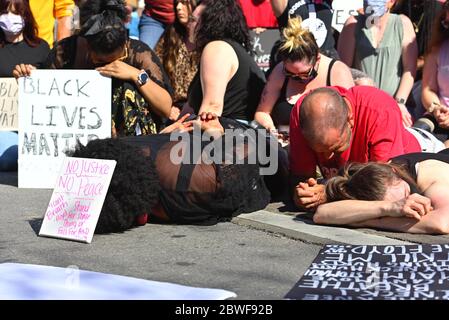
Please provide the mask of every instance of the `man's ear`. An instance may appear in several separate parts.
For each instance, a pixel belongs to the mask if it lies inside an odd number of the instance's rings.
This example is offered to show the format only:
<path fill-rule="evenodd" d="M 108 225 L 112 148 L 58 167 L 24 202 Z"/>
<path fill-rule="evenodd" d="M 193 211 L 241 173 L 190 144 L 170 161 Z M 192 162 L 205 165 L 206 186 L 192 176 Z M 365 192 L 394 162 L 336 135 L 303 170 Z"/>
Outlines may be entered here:
<path fill-rule="evenodd" d="M 351 130 L 354 126 L 354 118 L 352 109 L 352 105 L 350 103 L 347 98 L 344 98 L 344 99 L 346 103 L 348 108 L 348 112 L 347 121 L 350 126 Z"/>
<path fill-rule="evenodd" d="M 347 120 L 351 129 L 353 129 L 354 125 L 354 118 L 352 113 L 351 111 L 348 115 L 348 120 Z"/>

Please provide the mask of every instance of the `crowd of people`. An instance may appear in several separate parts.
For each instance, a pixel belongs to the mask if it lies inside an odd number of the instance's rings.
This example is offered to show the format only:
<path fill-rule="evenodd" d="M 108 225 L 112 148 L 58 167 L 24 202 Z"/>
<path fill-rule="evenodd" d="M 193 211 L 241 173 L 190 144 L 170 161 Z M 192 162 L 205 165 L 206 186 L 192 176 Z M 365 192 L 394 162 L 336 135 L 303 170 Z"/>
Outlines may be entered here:
<path fill-rule="evenodd" d="M 97 232 L 122 231 L 150 220 L 180 223 L 213 223 L 239 214 L 264 208 L 270 202 L 270 190 L 285 190 L 299 210 L 315 211 L 314 222 L 323 224 L 361 226 L 416 233 L 449 233 L 449 205 L 444 195 L 449 189 L 447 174 L 449 138 L 449 1 L 427 0 L 439 4 L 430 6 L 436 19 L 432 27 L 418 23 L 405 4 L 414 5 L 414 0 L 364 0 L 357 16 L 349 16 L 340 34 L 332 26 L 332 0 L 145 0 L 140 16 L 138 41 L 129 29 L 131 16 L 136 10 L 123 0 L 53 1 L 54 20 L 45 22 L 55 25 L 51 39 L 45 37 L 31 0 L 0 0 L 0 76 L 17 78 L 30 75 L 35 69 L 91 69 L 112 78 L 111 139 L 92 141 L 86 146 L 79 145 L 71 156 L 116 159 L 118 163 L 97 227 Z M 275 153 L 279 164 L 275 179 L 261 176 L 259 170 L 263 163 L 231 162 L 212 160 L 193 164 L 174 164 L 170 157 L 172 150 L 195 148 L 192 143 L 170 141 L 173 132 L 191 134 L 196 129 L 208 134 L 213 141 L 201 145 L 202 152 L 213 144 L 220 147 L 232 130 L 257 130 L 266 132 L 266 139 L 243 140 L 227 151 L 235 158 L 249 159 L 249 149 L 276 141 L 279 151 Z M 270 70 L 265 73 L 255 63 L 249 25 L 254 28 L 277 28 L 280 32 L 279 40 L 273 45 Z M 0 132 L 0 170 L 16 170 L 17 163 L 17 132 Z M 73 9 L 76 4 L 79 9 L 79 28 L 74 28 Z"/>

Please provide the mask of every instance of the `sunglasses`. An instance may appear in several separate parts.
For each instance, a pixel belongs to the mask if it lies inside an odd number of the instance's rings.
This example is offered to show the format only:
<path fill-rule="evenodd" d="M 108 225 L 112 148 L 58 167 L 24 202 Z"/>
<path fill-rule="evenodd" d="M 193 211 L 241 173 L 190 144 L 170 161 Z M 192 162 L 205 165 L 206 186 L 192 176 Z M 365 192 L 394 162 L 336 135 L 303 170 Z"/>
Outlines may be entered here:
<path fill-rule="evenodd" d="M 302 83 L 311 81 L 313 79 L 317 76 L 317 72 L 315 69 L 315 62 L 313 65 L 307 74 L 308 75 L 303 76 L 298 74 L 292 73 L 287 70 L 284 64 L 283 71 L 283 72 L 285 76 L 286 77 L 296 81 L 302 82 Z"/>
<path fill-rule="evenodd" d="M 124 46 L 125 51 L 124 55 L 121 57 L 116 60 L 118 60 L 122 61 L 126 59 L 127 57 L 128 59 L 128 47 L 125 43 L 125 48 Z"/>
<path fill-rule="evenodd" d="M 117 60 L 122 61 L 128 58 L 128 48 L 127 44 L 125 44 L 124 51 L 125 51 L 124 55 L 112 61 L 107 61 L 95 63 L 93 63 L 93 65 L 95 68 L 104 66 Z"/>

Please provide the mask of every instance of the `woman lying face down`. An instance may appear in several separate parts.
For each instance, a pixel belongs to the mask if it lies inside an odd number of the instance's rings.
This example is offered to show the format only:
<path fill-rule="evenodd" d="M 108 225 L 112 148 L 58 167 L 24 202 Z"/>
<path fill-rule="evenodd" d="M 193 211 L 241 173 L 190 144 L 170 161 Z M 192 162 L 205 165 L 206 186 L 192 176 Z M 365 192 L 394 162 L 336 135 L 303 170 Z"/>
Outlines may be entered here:
<path fill-rule="evenodd" d="M 354 163 L 347 166 L 341 175 L 330 179 L 326 185 L 326 193 L 329 203 L 319 206 L 314 216 L 314 222 L 320 224 L 343 225 L 358 227 L 370 227 L 401 232 L 433 234 L 449 234 L 449 199 L 447 195 L 449 191 L 449 153 L 446 149 L 439 153 L 413 153 L 393 158 L 390 163 L 368 163 L 364 164 Z"/>
<path fill-rule="evenodd" d="M 174 154 L 182 157 L 185 150 L 192 150 L 194 139 L 171 141 L 170 134 L 131 136 L 114 139 L 91 140 L 86 146 L 79 145 L 70 156 L 77 157 L 117 160 L 116 166 L 95 231 L 97 233 L 121 232 L 149 221 L 185 224 L 214 224 L 220 221 L 227 220 L 241 213 L 256 211 L 264 208 L 270 200 L 270 195 L 259 172 L 259 165 L 246 163 L 232 164 L 215 161 L 190 162 L 191 164 L 178 163 L 172 159 Z M 225 151 L 237 156 L 248 142 L 246 141 Z M 224 127 L 238 128 L 241 124 L 232 120 L 220 119 Z M 224 138 L 215 134 L 214 144 L 220 147 Z M 200 147 L 203 152 L 208 144 L 203 142 Z M 223 128 L 217 120 L 218 127 Z M 191 137 L 190 133 L 185 134 Z"/>

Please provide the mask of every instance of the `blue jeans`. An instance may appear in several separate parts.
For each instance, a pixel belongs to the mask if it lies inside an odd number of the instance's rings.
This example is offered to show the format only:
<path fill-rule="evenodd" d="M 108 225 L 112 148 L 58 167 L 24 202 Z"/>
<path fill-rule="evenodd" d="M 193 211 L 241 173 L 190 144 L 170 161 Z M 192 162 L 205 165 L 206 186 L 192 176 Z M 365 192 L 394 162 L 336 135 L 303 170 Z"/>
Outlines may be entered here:
<path fill-rule="evenodd" d="M 147 44 L 151 49 L 154 49 L 159 39 L 165 30 L 166 26 L 165 24 L 143 13 L 141 16 L 139 23 L 139 36 L 140 40 Z"/>
<path fill-rule="evenodd" d="M 3 131 L 5 132 L 0 132 L 0 171 L 12 171 L 17 170 L 18 150 L 18 134 L 14 132 Z"/>

